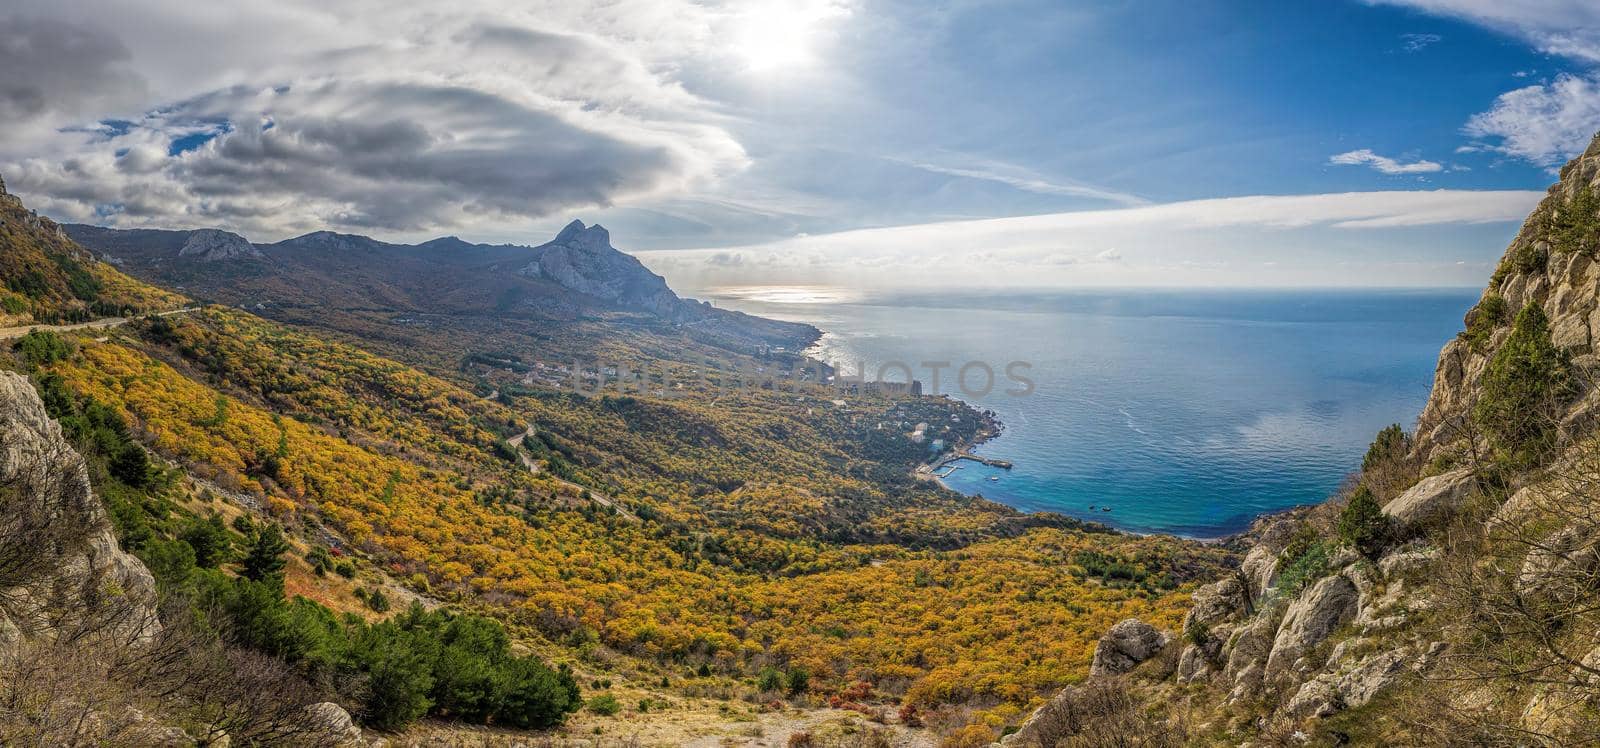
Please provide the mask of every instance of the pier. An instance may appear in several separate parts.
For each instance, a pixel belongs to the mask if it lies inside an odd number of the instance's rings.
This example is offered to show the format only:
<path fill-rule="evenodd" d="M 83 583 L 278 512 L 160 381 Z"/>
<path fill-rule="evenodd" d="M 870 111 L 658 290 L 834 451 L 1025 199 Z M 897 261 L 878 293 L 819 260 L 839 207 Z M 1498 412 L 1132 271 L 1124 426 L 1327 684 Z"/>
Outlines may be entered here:
<path fill-rule="evenodd" d="M 1009 470 L 1013 468 L 1013 464 L 1008 460 L 980 457 L 969 452 L 961 451 L 952 454 L 941 459 L 930 467 L 930 471 L 935 472 L 962 460 L 970 460 L 988 466 Z"/>

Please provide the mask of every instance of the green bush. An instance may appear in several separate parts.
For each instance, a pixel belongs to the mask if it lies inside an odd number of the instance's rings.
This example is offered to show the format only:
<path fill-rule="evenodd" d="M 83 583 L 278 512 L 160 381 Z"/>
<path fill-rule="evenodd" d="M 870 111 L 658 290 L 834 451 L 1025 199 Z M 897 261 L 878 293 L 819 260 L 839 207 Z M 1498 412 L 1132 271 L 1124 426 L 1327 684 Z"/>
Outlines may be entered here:
<path fill-rule="evenodd" d="M 130 443 L 125 445 L 111 456 L 108 466 L 111 476 L 131 487 L 142 488 L 151 482 L 151 463 L 145 450 L 137 444 Z"/>
<path fill-rule="evenodd" d="M 1517 316 L 1511 333 L 1489 364 L 1483 379 L 1481 396 L 1473 411 L 1473 419 L 1489 438 L 1502 461 L 1515 468 L 1528 467 L 1541 461 L 1554 446 L 1555 432 L 1554 426 L 1560 407 L 1572 393 L 1573 385 L 1567 357 L 1550 342 L 1548 319 L 1540 307 L 1531 301 Z"/>
<path fill-rule="evenodd" d="M 764 692 L 783 691 L 786 685 L 784 676 L 780 671 L 775 668 L 769 666 L 762 669 L 759 674 L 757 680 L 757 687 L 759 691 Z"/>
<path fill-rule="evenodd" d="M 1370 558 L 1378 557 L 1389 543 L 1391 536 L 1391 520 L 1382 511 L 1371 491 L 1364 486 L 1359 486 L 1340 513 L 1337 529 L 1340 540 Z"/>
<path fill-rule="evenodd" d="M 39 367 L 65 360 L 72 355 L 75 349 L 72 343 L 55 333 L 45 330 L 34 330 L 19 338 L 12 346 L 30 367 Z"/>
<path fill-rule="evenodd" d="M 220 517 L 213 515 L 205 520 L 196 518 L 180 533 L 179 538 L 192 549 L 195 565 L 201 568 L 215 568 L 229 560 L 232 552 L 232 536 L 224 526 Z"/>
<path fill-rule="evenodd" d="M 391 607 L 390 601 L 386 593 L 380 587 L 375 587 L 361 596 L 368 607 L 375 612 L 382 613 L 389 611 Z"/>
<path fill-rule="evenodd" d="M 786 690 L 791 697 L 797 696 L 808 690 L 810 678 L 808 671 L 802 668 L 797 667 L 790 670 L 787 677 Z"/>
<path fill-rule="evenodd" d="M 1482 352 L 1492 337 L 1495 330 L 1508 321 L 1508 309 L 1504 298 L 1491 292 L 1469 313 L 1468 323 L 1464 338 L 1473 350 Z"/>
<path fill-rule="evenodd" d="M 1600 196 L 1591 186 L 1585 185 L 1578 189 L 1572 200 L 1551 217 L 1548 226 L 1552 244 L 1556 250 L 1561 252 L 1594 254 L 1600 246 Z"/>
<path fill-rule="evenodd" d="M 587 703 L 586 707 L 591 712 L 603 716 L 612 716 L 620 712 L 621 708 L 620 702 L 611 694 L 601 694 L 590 699 Z"/>
<path fill-rule="evenodd" d="M 249 539 L 244 556 L 240 563 L 240 572 L 243 577 L 258 582 L 275 581 L 281 585 L 283 572 L 287 563 L 283 556 L 290 548 L 279 527 L 275 524 L 267 522 L 258 526 Z"/>
<path fill-rule="evenodd" d="M 1313 582 L 1326 574 L 1329 564 L 1328 544 L 1307 524 L 1302 524 L 1279 555 L 1278 562 L 1278 589 L 1296 596 Z"/>

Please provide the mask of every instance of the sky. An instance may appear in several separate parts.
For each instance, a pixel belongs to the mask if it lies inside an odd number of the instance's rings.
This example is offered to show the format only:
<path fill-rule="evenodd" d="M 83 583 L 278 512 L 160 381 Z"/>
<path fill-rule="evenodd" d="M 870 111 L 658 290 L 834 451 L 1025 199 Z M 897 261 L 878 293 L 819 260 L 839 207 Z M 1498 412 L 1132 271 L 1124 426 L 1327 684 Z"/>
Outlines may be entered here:
<path fill-rule="evenodd" d="M 0 177 L 35 208 L 60 220 L 126 227 L 223 227 L 266 242 L 326 228 L 406 242 L 450 234 L 477 241 L 540 244 L 573 218 L 606 224 L 616 242 L 685 291 L 737 285 L 972 286 L 1481 286 L 1523 217 L 1600 126 L 1600 4 L 1583 0 L 1150 0 L 1143 2 L 856 0 L 470 0 L 444 5 L 417 1 L 8 0 L 0 27 Z"/>

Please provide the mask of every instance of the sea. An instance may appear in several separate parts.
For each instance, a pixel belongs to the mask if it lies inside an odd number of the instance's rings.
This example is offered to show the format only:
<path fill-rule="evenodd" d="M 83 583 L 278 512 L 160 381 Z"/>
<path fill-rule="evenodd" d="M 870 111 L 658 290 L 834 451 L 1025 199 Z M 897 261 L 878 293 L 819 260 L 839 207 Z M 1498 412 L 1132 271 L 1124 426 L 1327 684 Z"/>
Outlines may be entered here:
<path fill-rule="evenodd" d="M 995 412 L 1004 426 L 1001 435 L 978 446 L 973 453 L 1012 462 L 1009 470 L 963 460 L 943 482 L 948 488 L 1029 511 L 1052 511 L 1137 532 L 1212 539 L 1241 531 L 1259 515 L 1325 500 L 1354 472 L 1377 430 L 1395 422 L 1410 429 L 1428 396 L 1440 348 L 1461 329 L 1463 315 L 1479 296 L 1476 289 L 1378 290 L 1128 290 L 885 293 L 828 287 L 742 287 L 706 289 L 694 295 L 724 308 L 815 325 L 825 333 L 809 353 L 851 375 L 904 381 L 907 368 L 931 395 L 932 374 L 940 375 L 938 391 Z"/>

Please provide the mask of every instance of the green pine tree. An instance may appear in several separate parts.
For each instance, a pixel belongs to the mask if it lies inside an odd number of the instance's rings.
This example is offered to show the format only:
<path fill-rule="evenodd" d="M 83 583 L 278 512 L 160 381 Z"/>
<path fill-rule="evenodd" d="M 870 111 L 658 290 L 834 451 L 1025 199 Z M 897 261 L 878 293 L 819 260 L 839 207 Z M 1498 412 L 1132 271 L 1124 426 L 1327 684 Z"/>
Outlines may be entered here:
<path fill-rule="evenodd" d="M 277 524 L 264 523 L 255 529 L 249 540 L 244 557 L 241 561 L 241 575 L 248 579 L 258 582 L 272 580 L 281 581 L 286 562 L 284 555 L 290 547 Z"/>
<path fill-rule="evenodd" d="M 1540 462 L 1554 446 L 1556 420 L 1559 416 L 1559 407 L 1571 395 L 1573 384 L 1567 358 L 1550 340 L 1548 318 L 1537 304 L 1530 302 L 1516 317 L 1511 333 L 1490 362 L 1483 379 L 1481 396 L 1473 412 L 1474 421 L 1483 429 L 1503 461 L 1513 468 L 1524 468 Z"/>

